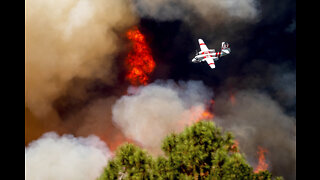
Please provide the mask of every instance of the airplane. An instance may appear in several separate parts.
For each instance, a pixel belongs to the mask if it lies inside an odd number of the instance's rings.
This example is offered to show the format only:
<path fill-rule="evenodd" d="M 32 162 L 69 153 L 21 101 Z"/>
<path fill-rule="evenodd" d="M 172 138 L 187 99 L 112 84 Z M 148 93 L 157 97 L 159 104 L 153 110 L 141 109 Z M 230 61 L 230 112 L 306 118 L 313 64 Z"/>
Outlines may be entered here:
<path fill-rule="evenodd" d="M 192 60 L 193 63 L 199 63 L 205 61 L 207 62 L 209 66 L 213 69 L 215 68 L 215 63 L 213 62 L 219 60 L 220 57 L 227 55 L 231 53 L 230 45 L 227 43 L 222 41 L 221 52 L 215 52 L 215 49 L 208 49 L 203 40 L 202 39 L 198 39 L 198 40 L 201 50 L 200 52 L 196 52 L 196 55 Z"/>

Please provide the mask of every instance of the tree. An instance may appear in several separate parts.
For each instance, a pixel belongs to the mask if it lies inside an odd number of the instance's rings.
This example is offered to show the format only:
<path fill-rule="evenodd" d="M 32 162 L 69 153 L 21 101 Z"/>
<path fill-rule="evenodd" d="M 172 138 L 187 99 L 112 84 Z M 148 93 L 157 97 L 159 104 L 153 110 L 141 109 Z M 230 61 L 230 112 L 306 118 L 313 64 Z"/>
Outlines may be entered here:
<path fill-rule="evenodd" d="M 109 162 L 102 175 L 99 179 L 101 180 L 118 179 L 128 179 L 132 180 L 137 179 L 150 179 L 152 176 L 153 166 L 154 164 L 151 156 L 149 155 L 143 150 L 136 146 L 135 145 L 127 143 L 121 146 L 120 146 L 116 153 L 115 157 L 110 161 Z"/>
<path fill-rule="evenodd" d="M 162 149 L 166 155 L 154 158 L 138 147 L 131 144 L 125 144 L 118 149 L 114 159 L 109 162 L 102 175 L 99 180 L 114 179 L 173 179 L 198 180 L 202 179 L 219 180 L 239 179 L 248 180 L 272 180 L 272 174 L 268 171 L 261 171 L 255 174 L 252 167 L 246 161 L 244 157 L 239 151 L 238 147 L 235 145 L 234 138 L 230 132 L 222 133 L 221 129 L 216 127 L 213 122 L 201 121 L 189 127 L 179 134 L 173 133 L 165 138 L 162 145 Z"/>

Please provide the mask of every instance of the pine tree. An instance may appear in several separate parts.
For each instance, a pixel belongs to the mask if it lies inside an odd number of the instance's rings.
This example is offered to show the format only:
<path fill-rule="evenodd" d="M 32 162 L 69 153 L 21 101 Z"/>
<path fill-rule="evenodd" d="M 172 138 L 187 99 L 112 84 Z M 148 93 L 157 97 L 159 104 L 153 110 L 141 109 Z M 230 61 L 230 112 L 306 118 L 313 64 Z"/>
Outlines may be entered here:
<path fill-rule="evenodd" d="M 162 149 L 166 155 L 154 158 L 145 151 L 131 144 L 125 144 L 118 149 L 115 156 L 108 164 L 99 180 L 118 179 L 164 179 L 173 180 L 175 179 L 196 180 L 272 180 L 272 174 L 268 171 L 261 171 L 255 174 L 252 167 L 246 161 L 243 155 L 235 145 L 234 138 L 230 132 L 222 133 L 221 128 L 217 128 L 213 122 L 201 121 L 189 127 L 179 134 L 173 133 L 165 138 L 162 145 Z M 281 179 L 280 176 L 275 179 Z"/>
<path fill-rule="evenodd" d="M 152 177 L 153 165 L 154 164 L 151 156 L 149 155 L 143 150 L 136 146 L 135 145 L 126 143 L 127 144 L 122 145 L 117 151 L 115 156 L 113 160 L 109 161 L 109 162 L 102 175 L 99 179 L 101 180 L 118 179 L 128 179 L 132 180 L 149 179 Z"/>

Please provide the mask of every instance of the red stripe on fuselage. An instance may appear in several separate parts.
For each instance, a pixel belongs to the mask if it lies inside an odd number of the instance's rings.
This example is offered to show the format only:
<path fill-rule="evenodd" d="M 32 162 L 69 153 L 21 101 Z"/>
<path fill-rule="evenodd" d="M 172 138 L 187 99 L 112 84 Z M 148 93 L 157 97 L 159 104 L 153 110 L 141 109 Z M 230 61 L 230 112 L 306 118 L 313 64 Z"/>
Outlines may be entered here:
<path fill-rule="evenodd" d="M 204 43 L 200 43 L 200 45 L 206 45 Z"/>

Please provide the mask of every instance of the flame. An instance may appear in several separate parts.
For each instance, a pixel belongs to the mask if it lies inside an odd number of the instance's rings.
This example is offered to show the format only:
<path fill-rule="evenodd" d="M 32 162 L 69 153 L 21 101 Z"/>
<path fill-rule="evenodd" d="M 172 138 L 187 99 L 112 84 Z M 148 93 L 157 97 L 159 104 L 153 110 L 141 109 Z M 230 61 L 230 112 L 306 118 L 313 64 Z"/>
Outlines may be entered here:
<path fill-rule="evenodd" d="M 213 119 L 214 117 L 213 113 L 209 112 L 211 111 L 206 110 L 204 111 L 200 114 L 195 110 L 193 110 L 191 109 L 192 114 L 188 122 L 185 124 L 190 125 L 191 125 L 200 121 L 203 120 Z"/>
<path fill-rule="evenodd" d="M 191 107 L 191 111 L 193 115 L 192 114 L 191 120 L 189 124 L 190 125 L 192 124 L 200 121 L 203 120 L 213 119 L 214 117 L 214 115 L 211 110 L 212 109 L 214 104 L 214 100 L 210 100 L 210 103 L 207 105 L 205 110 L 199 115 L 199 113 L 198 112 L 193 110 L 194 108 L 195 110 L 195 107 Z"/>
<path fill-rule="evenodd" d="M 195 122 L 199 122 L 201 120 L 208 119 L 212 119 L 214 118 L 214 114 L 212 112 L 213 107 L 215 102 L 214 100 L 210 100 L 209 104 L 207 105 L 205 111 L 201 113 L 200 117 L 197 118 Z"/>
<path fill-rule="evenodd" d="M 178 126 L 182 128 L 186 127 L 184 126 L 189 126 L 202 120 L 211 120 L 214 118 L 214 114 L 212 112 L 212 108 L 214 104 L 214 100 L 211 100 L 209 104 L 204 108 L 204 107 L 200 105 L 198 106 L 192 106 L 186 113 L 183 117 L 183 119 L 178 122 Z"/>
<path fill-rule="evenodd" d="M 231 93 L 229 99 L 231 103 L 232 106 L 234 106 L 236 102 L 235 95 L 234 93 Z"/>
<path fill-rule="evenodd" d="M 265 153 L 269 152 L 268 151 L 268 150 L 263 148 L 263 147 L 258 146 L 258 150 L 259 149 L 257 153 L 259 157 L 259 161 L 258 165 L 255 169 L 254 172 L 257 173 L 260 171 L 262 171 L 267 170 L 268 166 L 268 164 L 264 161 L 266 161 L 265 157 Z"/>
<path fill-rule="evenodd" d="M 214 115 L 209 111 L 207 110 L 203 112 L 198 120 L 198 121 L 202 119 L 213 119 L 214 117 Z"/>
<path fill-rule="evenodd" d="M 133 45 L 133 49 L 128 55 L 125 62 L 128 68 L 128 73 L 126 74 L 126 78 L 131 84 L 132 85 L 136 86 L 141 85 L 147 85 L 149 78 L 150 73 L 152 73 L 156 65 L 154 60 L 151 54 L 151 50 L 147 44 L 144 36 L 139 30 L 137 27 L 132 28 L 134 29 L 129 30 L 126 34 L 127 38 L 131 41 Z"/>
<path fill-rule="evenodd" d="M 239 152 L 239 142 L 236 140 L 234 140 L 234 143 L 231 147 L 231 151 L 235 152 Z"/>

